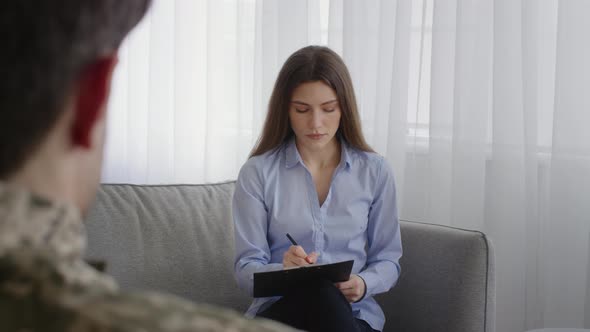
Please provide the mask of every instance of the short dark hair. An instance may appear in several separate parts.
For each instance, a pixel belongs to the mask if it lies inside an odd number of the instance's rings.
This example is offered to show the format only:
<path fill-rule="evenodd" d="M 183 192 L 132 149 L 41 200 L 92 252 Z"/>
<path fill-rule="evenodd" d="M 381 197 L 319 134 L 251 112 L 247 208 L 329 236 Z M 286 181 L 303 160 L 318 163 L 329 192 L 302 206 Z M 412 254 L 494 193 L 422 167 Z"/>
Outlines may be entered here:
<path fill-rule="evenodd" d="M 250 157 L 260 155 L 277 148 L 293 137 L 294 133 L 289 122 L 288 110 L 294 90 L 301 84 L 308 82 L 321 81 L 333 89 L 337 97 L 342 114 L 339 127 L 336 135 L 339 139 L 344 141 L 352 147 L 362 151 L 374 152 L 372 148 L 367 144 L 363 135 L 356 99 L 350 74 L 343 60 L 337 53 L 325 46 L 316 46 L 312 45 L 300 49 L 291 55 L 284 64 L 279 73 L 272 92 L 264 125 L 262 132 L 255 146 L 250 154 Z"/>
<path fill-rule="evenodd" d="M 76 78 L 85 67 L 103 56 L 109 55 L 117 49 L 126 35 L 142 19 L 150 4 L 150 0 L 0 0 L 0 69 L 0 178 L 7 177 L 19 169 L 51 130 L 63 110 L 66 95 Z"/>

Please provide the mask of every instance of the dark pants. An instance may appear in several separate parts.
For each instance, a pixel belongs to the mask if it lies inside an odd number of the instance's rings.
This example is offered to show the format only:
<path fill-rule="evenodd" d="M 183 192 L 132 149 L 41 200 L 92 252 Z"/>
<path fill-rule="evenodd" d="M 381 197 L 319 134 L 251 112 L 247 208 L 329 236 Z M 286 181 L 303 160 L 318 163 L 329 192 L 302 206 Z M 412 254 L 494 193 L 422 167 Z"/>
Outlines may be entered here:
<path fill-rule="evenodd" d="M 265 310 L 257 314 L 257 316 L 274 320 L 299 329 L 314 332 L 318 331 L 359 332 L 376 332 L 363 320 L 357 319 L 353 317 L 351 306 L 348 301 L 341 292 L 330 282 L 324 281 L 314 284 L 299 288 L 284 296 Z"/>

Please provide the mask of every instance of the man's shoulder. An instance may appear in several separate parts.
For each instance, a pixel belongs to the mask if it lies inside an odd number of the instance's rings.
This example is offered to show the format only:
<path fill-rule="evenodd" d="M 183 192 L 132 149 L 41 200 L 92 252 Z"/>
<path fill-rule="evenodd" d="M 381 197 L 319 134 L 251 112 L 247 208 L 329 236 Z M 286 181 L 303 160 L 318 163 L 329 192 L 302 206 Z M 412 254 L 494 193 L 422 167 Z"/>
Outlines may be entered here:
<path fill-rule="evenodd" d="M 52 204 L 22 192 L 9 191 L 0 185 L 0 331 L 220 331 L 291 331 L 288 327 L 270 321 L 250 320 L 231 310 L 193 303 L 171 295 L 147 292 L 127 293 L 119 291 L 112 277 L 94 270 L 81 259 L 84 245 L 83 232 L 78 214 L 69 208 Z"/>
<path fill-rule="evenodd" d="M 0 268 L 2 275 L 0 282 L 0 306 L 7 319 L 0 322 L 0 330 L 62 331 L 247 331 L 290 331 L 287 327 L 270 321 L 250 320 L 231 310 L 202 304 L 195 304 L 172 295 L 153 292 L 121 292 L 109 285 L 110 277 L 94 270 L 82 262 L 72 262 L 63 266 L 60 262 L 41 256 L 30 259 L 19 254 L 5 254 L 0 257 Z"/>
<path fill-rule="evenodd" d="M 256 331 L 292 331 L 288 327 L 268 320 L 248 319 L 231 310 L 204 304 L 195 304 L 171 295 L 152 292 L 143 292 L 127 293 L 123 292 L 92 299 L 80 306 L 73 308 L 67 308 L 72 314 L 66 330 L 74 331 L 95 329 L 109 331 L 114 330 L 129 331 L 133 330 L 150 331 Z"/>

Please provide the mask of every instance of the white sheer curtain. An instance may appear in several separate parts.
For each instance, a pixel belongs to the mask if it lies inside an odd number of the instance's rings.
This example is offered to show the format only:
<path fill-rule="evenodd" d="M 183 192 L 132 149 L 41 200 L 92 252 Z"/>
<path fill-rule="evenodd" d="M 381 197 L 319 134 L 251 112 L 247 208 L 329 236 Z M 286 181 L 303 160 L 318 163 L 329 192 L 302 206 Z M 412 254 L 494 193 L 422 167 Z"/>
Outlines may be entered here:
<path fill-rule="evenodd" d="M 151 183 L 200 183 L 234 179 L 260 131 L 273 82 L 287 55 L 307 44 L 326 44 L 342 55 L 353 76 L 365 133 L 373 147 L 388 158 L 396 173 L 401 218 L 483 230 L 495 243 L 497 270 L 497 331 L 518 332 L 537 327 L 590 327 L 590 129 L 590 22 L 586 17 L 590 10 L 590 1 L 582 0 L 390 0 L 319 0 L 315 1 L 239 0 L 156 0 L 150 14 L 123 45 L 112 91 L 104 182 Z"/>

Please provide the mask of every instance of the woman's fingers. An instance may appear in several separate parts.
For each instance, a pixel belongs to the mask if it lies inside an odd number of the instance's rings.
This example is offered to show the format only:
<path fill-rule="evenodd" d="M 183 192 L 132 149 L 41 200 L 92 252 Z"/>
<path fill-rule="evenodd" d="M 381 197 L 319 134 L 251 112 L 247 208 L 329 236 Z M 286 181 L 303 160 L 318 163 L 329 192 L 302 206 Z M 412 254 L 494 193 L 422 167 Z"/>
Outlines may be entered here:
<path fill-rule="evenodd" d="M 284 267 L 303 266 L 316 263 L 319 256 L 318 252 L 312 252 L 311 254 L 307 255 L 304 249 L 300 246 L 291 246 L 288 251 L 287 250 L 283 256 L 283 263 Z"/>
<path fill-rule="evenodd" d="M 295 266 L 302 266 L 310 264 L 303 258 L 291 256 L 289 260 L 292 265 Z"/>
<path fill-rule="evenodd" d="M 307 255 L 301 246 L 291 246 L 288 251 L 284 253 L 283 260 L 283 267 L 291 267 L 308 265 L 309 261 L 305 259 L 308 257 Z"/>
<path fill-rule="evenodd" d="M 304 249 L 300 246 L 292 246 L 289 248 L 289 252 L 298 257 L 303 258 L 307 257 L 307 255 Z"/>
<path fill-rule="evenodd" d="M 308 255 L 305 259 L 309 264 L 315 264 L 317 261 L 319 254 L 316 252 L 312 252 L 312 253 Z"/>
<path fill-rule="evenodd" d="M 355 302 L 361 299 L 364 294 L 365 290 L 365 285 L 363 280 L 357 275 L 352 275 L 348 281 L 343 282 L 335 283 L 335 286 L 339 289 L 349 302 Z"/>

